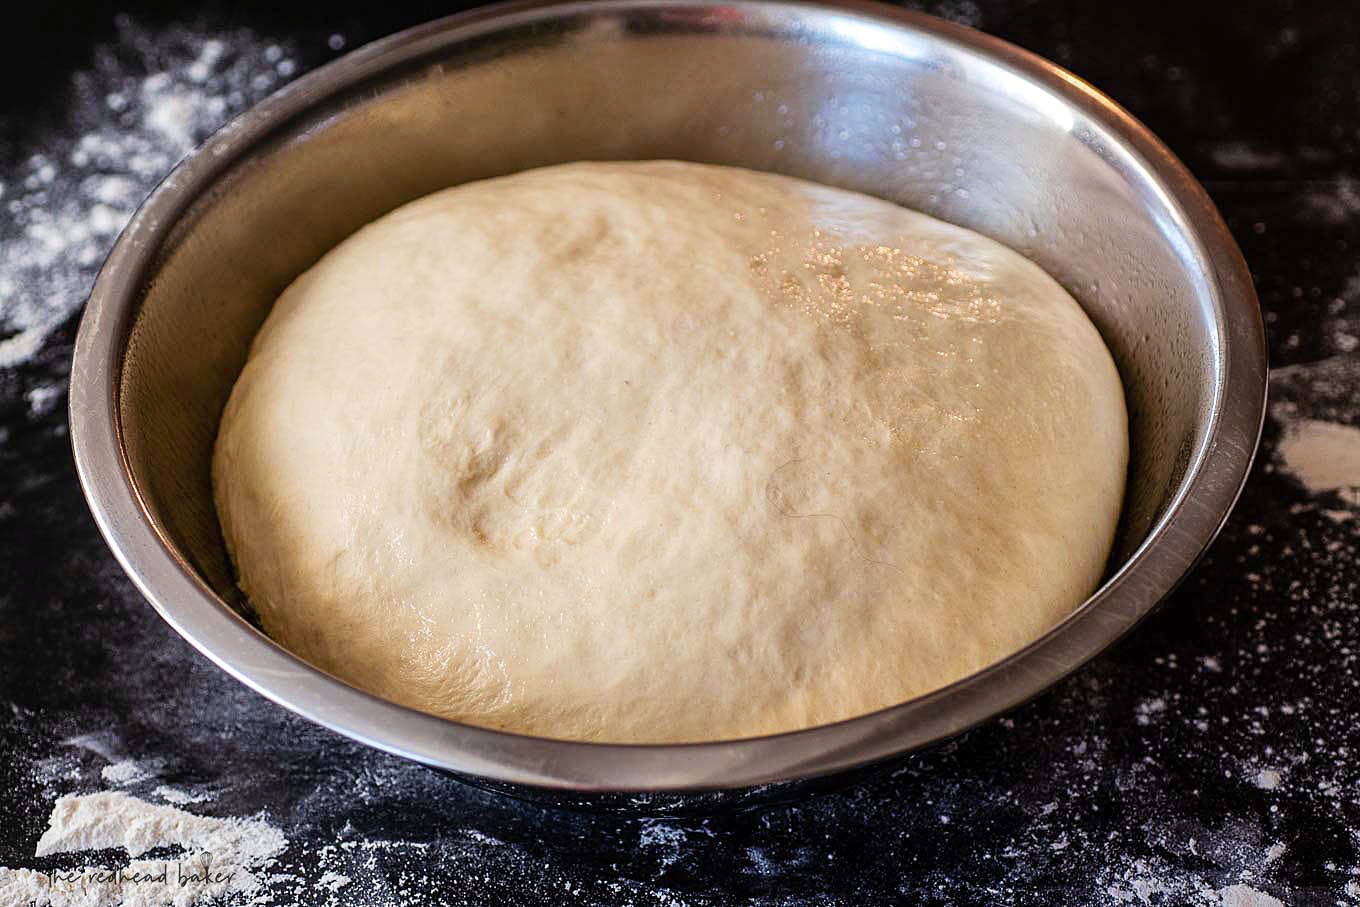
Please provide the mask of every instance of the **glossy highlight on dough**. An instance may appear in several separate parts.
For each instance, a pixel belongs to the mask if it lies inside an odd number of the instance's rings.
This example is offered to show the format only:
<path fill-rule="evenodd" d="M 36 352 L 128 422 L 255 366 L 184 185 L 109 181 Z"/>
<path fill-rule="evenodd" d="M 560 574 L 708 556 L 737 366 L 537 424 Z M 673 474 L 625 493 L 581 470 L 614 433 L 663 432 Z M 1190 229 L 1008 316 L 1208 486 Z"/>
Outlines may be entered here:
<path fill-rule="evenodd" d="M 467 723 L 556 738 L 641 742 L 701 741 L 767 734 L 846 719 L 934 690 L 1019 650 L 1066 617 L 1098 583 L 1114 535 L 1127 463 L 1127 418 L 1117 370 L 1097 331 L 1071 297 L 1035 264 L 987 238 L 878 199 L 781 176 L 705 164 L 573 163 L 455 187 L 405 205 L 348 238 L 284 291 L 256 338 L 223 417 L 212 466 L 216 505 L 239 580 L 272 637 L 318 667 L 391 700 Z"/>

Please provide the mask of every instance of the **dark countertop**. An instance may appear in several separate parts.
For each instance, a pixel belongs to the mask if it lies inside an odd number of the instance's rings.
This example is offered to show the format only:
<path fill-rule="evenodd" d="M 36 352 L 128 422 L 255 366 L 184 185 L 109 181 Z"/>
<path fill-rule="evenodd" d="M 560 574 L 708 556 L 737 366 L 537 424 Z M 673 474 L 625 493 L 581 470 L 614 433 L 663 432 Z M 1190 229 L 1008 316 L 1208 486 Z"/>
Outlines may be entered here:
<path fill-rule="evenodd" d="M 1213 2 L 1088 4 L 1082 0 L 939 0 L 923 8 L 979 27 L 1060 62 L 1114 97 L 1158 133 L 1208 187 L 1251 263 L 1271 334 L 1273 414 L 1248 489 L 1211 553 L 1163 608 L 1121 643 L 1034 702 L 862 784 L 796 804 L 705 818 L 661 820 L 559 812 L 482 792 L 318 728 L 254 694 L 201 657 L 156 616 L 121 572 L 94 527 L 74 476 L 66 433 L 65 384 L 79 304 L 123 217 L 192 141 L 281 82 L 354 46 L 450 9 L 398 1 L 360 12 L 315 5 L 129 3 L 126 19 L 97 4 L 24 4 L 0 67 L 0 298 L 0 866 L 53 869 L 91 859 L 31 856 L 57 795 L 116 788 L 156 802 L 162 785 L 198 799 L 183 808 L 208 816 L 262 816 L 290 841 L 264 881 L 276 904 L 1122 904 L 1360 904 L 1360 490 L 1308 491 L 1277 456 L 1281 437 L 1306 418 L 1360 427 L 1360 7 L 1351 2 Z"/>

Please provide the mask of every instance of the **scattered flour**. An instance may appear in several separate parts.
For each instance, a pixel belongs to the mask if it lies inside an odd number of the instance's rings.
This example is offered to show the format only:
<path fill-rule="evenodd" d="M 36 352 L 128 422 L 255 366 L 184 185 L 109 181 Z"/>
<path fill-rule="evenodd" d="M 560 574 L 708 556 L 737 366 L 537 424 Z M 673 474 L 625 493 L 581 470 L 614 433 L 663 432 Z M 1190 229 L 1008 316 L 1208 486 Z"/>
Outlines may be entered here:
<path fill-rule="evenodd" d="M 1166 711 L 1167 704 L 1164 698 L 1159 697 L 1138 704 L 1136 708 L 1135 719 L 1139 725 L 1146 726 L 1150 724 L 1160 715 Z"/>
<path fill-rule="evenodd" d="M 646 820 L 640 825 L 638 845 L 642 850 L 651 850 L 657 858 L 663 870 L 668 868 L 685 857 L 685 846 L 688 840 L 685 829 L 660 820 Z"/>
<path fill-rule="evenodd" d="M 344 874 L 331 871 L 327 871 L 322 876 L 319 881 L 320 886 L 332 892 L 336 892 L 350 884 L 350 878 Z"/>
<path fill-rule="evenodd" d="M 1281 468 L 1299 482 L 1311 496 L 1337 495 L 1350 509 L 1360 507 L 1360 426 L 1360 358 L 1350 354 L 1342 354 L 1316 362 L 1279 368 L 1271 371 L 1272 417 L 1283 427 L 1276 453 Z M 1350 511 L 1327 508 L 1322 511 L 1324 516 L 1336 523 L 1348 522 Z M 1360 297 L 1360 276 L 1356 276 L 1355 296 Z M 1336 323 L 1350 323 L 1338 318 Z"/>
<path fill-rule="evenodd" d="M 224 122 L 263 97 L 298 71 L 290 50 L 265 41 L 246 30 L 215 36 L 180 27 L 152 32 L 123 17 L 115 40 L 97 49 L 92 66 L 74 76 L 70 97 L 63 99 L 66 116 L 52 129 L 35 131 L 32 144 L 15 149 L 19 156 L 18 177 L 0 191 L 0 369 L 22 365 L 40 354 L 49 335 L 79 309 L 90 290 L 97 267 L 141 200 L 175 163 Z M 37 412 L 58 392 L 44 387 L 29 404 Z"/>
<path fill-rule="evenodd" d="M 1277 449 L 1286 469 L 1312 493 L 1336 491 L 1353 504 L 1360 505 L 1360 428 L 1330 422 L 1299 418 L 1288 425 Z"/>
<path fill-rule="evenodd" d="M 778 869 L 778 864 L 768 856 L 765 848 L 759 847 L 746 847 L 746 854 L 750 867 L 750 871 L 762 877 L 773 877 L 777 875 Z"/>
<path fill-rule="evenodd" d="M 132 760 L 124 760 L 104 767 L 101 771 L 101 775 L 104 781 L 110 784 L 121 785 L 133 784 L 146 779 L 150 776 L 138 763 Z"/>
<path fill-rule="evenodd" d="M 1237 884 L 1220 889 L 1217 894 L 1223 907 L 1284 907 L 1283 902 L 1272 896 L 1244 884 Z"/>
<path fill-rule="evenodd" d="M 207 794 L 192 794 L 162 785 L 155 788 L 154 795 L 169 803 L 180 805 L 202 802 L 212 798 Z"/>
<path fill-rule="evenodd" d="M 119 754 L 122 749 L 123 743 L 110 734 L 106 733 L 93 733 L 73 736 L 60 741 L 63 746 L 77 748 L 94 754 L 111 763 L 121 761 Z"/>
<path fill-rule="evenodd" d="M 288 844 L 281 832 L 262 820 L 202 817 L 171 807 L 147 803 L 122 792 L 62 796 L 56 801 L 46 830 L 35 848 L 35 857 L 114 848 L 124 850 L 132 860 L 124 867 L 89 866 L 48 872 L 0 867 L 0 904 L 31 904 L 35 907 L 184 907 L 226 898 L 240 900 L 258 894 L 266 882 L 257 873 L 271 866 Z M 146 853 L 169 848 L 182 852 L 176 857 L 137 859 Z"/>
<path fill-rule="evenodd" d="M 1259 149 L 1242 142 L 1229 142 L 1213 146 L 1208 153 L 1215 164 L 1224 169 L 1234 171 L 1259 171 L 1276 169 L 1286 163 L 1286 156 L 1280 152 Z"/>
<path fill-rule="evenodd" d="M 35 420 L 39 420 L 55 409 L 64 391 L 64 387 L 60 384 L 43 384 L 31 388 L 26 395 L 29 408 L 30 417 Z"/>
<path fill-rule="evenodd" d="M 1313 190 L 1306 192 L 1303 196 L 1305 208 L 1310 216 L 1322 218 L 1324 222 L 1335 225 L 1345 223 L 1360 213 L 1360 185 L 1354 177 L 1342 176 L 1334 180 L 1319 182 Z"/>

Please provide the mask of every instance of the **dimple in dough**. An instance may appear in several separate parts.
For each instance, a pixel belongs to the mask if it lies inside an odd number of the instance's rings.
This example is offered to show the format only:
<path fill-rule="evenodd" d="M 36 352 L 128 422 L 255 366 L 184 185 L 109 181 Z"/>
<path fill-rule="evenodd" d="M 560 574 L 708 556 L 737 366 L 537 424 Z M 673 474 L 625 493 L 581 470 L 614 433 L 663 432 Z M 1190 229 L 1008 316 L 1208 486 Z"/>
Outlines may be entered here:
<path fill-rule="evenodd" d="M 777 175 L 679 162 L 567 164 L 456 187 L 407 204 L 350 237 L 284 291 L 255 340 L 225 412 L 212 465 L 217 508 L 242 587 L 275 640 L 330 673 L 395 702 L 476 725 L 557 738 L 646 742 L 703 741 L 792 730 L 868 713 L 938 688 L 1015 652 L 1064 619 L 1099 581 L 1120 510 L 1127 458 L 1127 417 L 1118 373 L 1099 334 L 1073 299 L 1036 265 L 990 239 L 878 199 Z"/>

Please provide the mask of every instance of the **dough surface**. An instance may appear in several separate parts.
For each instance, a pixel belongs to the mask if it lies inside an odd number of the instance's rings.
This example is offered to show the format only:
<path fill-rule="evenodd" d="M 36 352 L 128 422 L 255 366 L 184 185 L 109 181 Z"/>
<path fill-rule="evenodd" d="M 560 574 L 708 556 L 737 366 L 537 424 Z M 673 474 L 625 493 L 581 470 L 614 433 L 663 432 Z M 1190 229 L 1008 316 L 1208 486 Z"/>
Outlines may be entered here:
<path fill-rule="evenodd" d="M 258 335 L 225 412 L 212 463 L 215 498 L 229 552 L 266 630 L 285 647 L 344 680 L 402 704 L 473 724 L 556 738 L 651 742 L 698 741 L 773 733 L 854 717 L 938 688 L 1018 650 L 1064 619 L 1093 589 L 1104 568 L 1120 508 L 1127 461 L 1127 418 L 1118 373 L 1098 333 L 1072 298 L 1036 265 L 987 238 L 881 200 L 780 176 L 706 165 L 655 162 L 564 165 L 456 187 L 410 203 L 352 235 L 284 291 Z"/>

